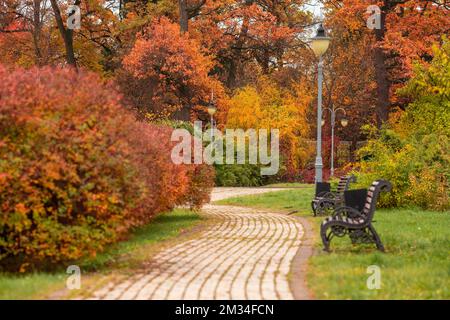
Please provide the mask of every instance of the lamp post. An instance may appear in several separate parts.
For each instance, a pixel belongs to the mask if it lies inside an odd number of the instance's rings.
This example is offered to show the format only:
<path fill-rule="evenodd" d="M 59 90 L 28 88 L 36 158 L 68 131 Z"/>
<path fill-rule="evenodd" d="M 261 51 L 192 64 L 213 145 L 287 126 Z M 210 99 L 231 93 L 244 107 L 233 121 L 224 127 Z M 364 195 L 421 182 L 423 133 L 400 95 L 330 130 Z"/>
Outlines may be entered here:
<path fill-rule="evenodd" d="M 330 176 L 333 177 L 334 175 L 334 130 L 335 126 L 336 114 L 338 111 L 342 111 L 346 116 L 346 111 L 342 108 L 335 108 L 334 106 L 331 108 L 326 108 L 324 109 L 330 111 L 331 119 L 331 159 L 330 172 Z M 345 128 L 348 124 L 348 120 L 344 118 L 342 119 L 341 120 L 341 125 Z M 322 118 L 322 126 L 325 122 Z"/>
<path fill-rule="evenodd" d="M 213 117 L 216 112 L 216 108 L 214 102 L 214 93 L 212 90 L 211 95 L 211 99 L 209 105 L 208 103 L 207 111 L 210 116 L 211 122 L 210 126 L 211 128 L 211 143 L 213 142 L 214 134 L 213 132 L 214 128 L 214 121 Z"/>
<path fill-rule="evenodd" d="M 315 182 L 322 182 L 322 171 L 323 165 L 321 153 L 321 146 L 322 142 L 321 131 L 322 107 L 322 93 L 323 71 L 323 61 L 322 57 L 328 48 L 330 42 L 330 38 L 326 36 L 325 31 L 321 23 L 320 24 L 315 37 L 311 39 L 311 48 L 315 54 L 319 58 L 318 69 L 318 97 L 317 120 L 317 132 L 315 170 Z"/>

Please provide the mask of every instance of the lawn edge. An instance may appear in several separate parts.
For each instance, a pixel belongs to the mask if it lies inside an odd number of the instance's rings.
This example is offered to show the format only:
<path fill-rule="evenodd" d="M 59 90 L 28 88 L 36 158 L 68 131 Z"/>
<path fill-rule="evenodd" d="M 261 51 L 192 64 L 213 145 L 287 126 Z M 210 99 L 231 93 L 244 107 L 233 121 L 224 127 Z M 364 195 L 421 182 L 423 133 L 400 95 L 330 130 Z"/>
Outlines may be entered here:
<path fill-rule="evenodd" d="M 297 216 L 292 216 L 295 218 L 303 225 L 303 234 L 300 245 L 291 263 L 290 271 L 291 277 L 289 277 L 289 285 L 295 300 L 314 300 L 314 295 L 308 284 L 308 277 L 307 277 L 310 267 L 309 259 L 314 255 L 316 243 L 316 238 L 313 225 L 308 218 Z"/>

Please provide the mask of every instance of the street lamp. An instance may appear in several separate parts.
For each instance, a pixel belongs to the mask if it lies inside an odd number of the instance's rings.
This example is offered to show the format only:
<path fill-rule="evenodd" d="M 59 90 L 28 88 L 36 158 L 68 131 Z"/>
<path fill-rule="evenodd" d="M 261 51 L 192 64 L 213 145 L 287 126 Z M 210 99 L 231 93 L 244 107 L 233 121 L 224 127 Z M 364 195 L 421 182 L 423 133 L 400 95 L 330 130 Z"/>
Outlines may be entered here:
<path fill-rule="evenodd" d="M 213 132 L 214 128 L 214 121 L 213 117 L 217 110 L 214 103 L 214 93 L 212 90 L 211 94 L 211 98 L 210 102 L 207 107 L 207 111 L 210 116 L 211 122 L 210 126 L 211 128 L 211 142 L 213 142 L 214 134 Z"/>
<path fill-rule="evenodd" d="M 336 114 L 338 111 L 342 111 L 346 116 L 346 111 L 342 108 L 335 108 L 334 106 L 331 108 L 326 108 L 324 109 L 330 111 L 331 117 L 331 157 L 330 176 L 333 177 L 334 175 L 334 130 L 335 126 Z M 348 124 L 348 120 L 344 118 L 342 119 L 341 120 L 341 125 L 345 128 Z M 324 120 L 322 118 L 322 125 L 324 124 Z"/>
<path fill-rule="evenodd" d="M 322 141 L 321 134 L 322 108 L 322 93 L 323 71 L 323 61 L 322 57 L 328 48 L 330 42 L 330 38 L 326 36 L 325 31 L 321 23 L 320 24 L 315 37 L 311 39 L 311 44 L 310 46 L 314 53 L 319 59 L 318 68 L 318 97 L 317 120 L 317 132 L 315 170 L 315 182 L 322 182 L 322 170 L 323 166 L 321 152 L 321 145 Z"/>

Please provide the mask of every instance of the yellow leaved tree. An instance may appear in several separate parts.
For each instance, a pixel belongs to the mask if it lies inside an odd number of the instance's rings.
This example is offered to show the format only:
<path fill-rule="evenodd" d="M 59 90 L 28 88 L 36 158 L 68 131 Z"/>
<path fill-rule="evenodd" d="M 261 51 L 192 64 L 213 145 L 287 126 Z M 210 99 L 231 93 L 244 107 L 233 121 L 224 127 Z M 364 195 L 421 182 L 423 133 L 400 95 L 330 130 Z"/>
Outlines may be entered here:
<path fill-rule="evenodd" d="M 296 172 L 306 164 L 312 151 L 310 146 L 307 142 L 309 135 L 310 128 L 307 119 L 309 107 L 313 98 L 312 93 L 308 90 L 307 86 L 302 83 L 292 86 L 290 90 L 281 88 L 267 77 L 261 77 L 254 86 L 247 86 L 237 91 L 231 98 L 227 116 L 226 127 L 235 129 L 240 128 L 245 130 L 250 129 L 265 129 L 269 130 L 274 129 L 279 129 L 280 135 L 280 151 L 282 169 L 281 174 L 286 176 L 287 178 L 295 176 Z"/>

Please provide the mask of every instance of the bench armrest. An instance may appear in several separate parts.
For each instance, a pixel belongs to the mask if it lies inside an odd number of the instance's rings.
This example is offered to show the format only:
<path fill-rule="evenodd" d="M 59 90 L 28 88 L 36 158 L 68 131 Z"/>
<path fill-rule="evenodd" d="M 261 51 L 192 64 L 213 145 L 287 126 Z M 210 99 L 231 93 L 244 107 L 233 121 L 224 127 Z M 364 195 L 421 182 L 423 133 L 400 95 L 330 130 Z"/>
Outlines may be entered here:
<path fill-rule="evenodd" d="M 331 199 L 336 198 L 338 197 L 336 193 L 332 192 L 327 192 L 323 194 L 322 193 L 321 197 Z"/>
<path fill-rule="evenodd" d="M 345 216 L 349 218 L 356 218 L 363 217 L 363 215 L 357 210 L 353 208 L 345 206 L 343 206 L 336 209 L 335 209 L 332 215 L 333 217 L 336 216 Z"/>

